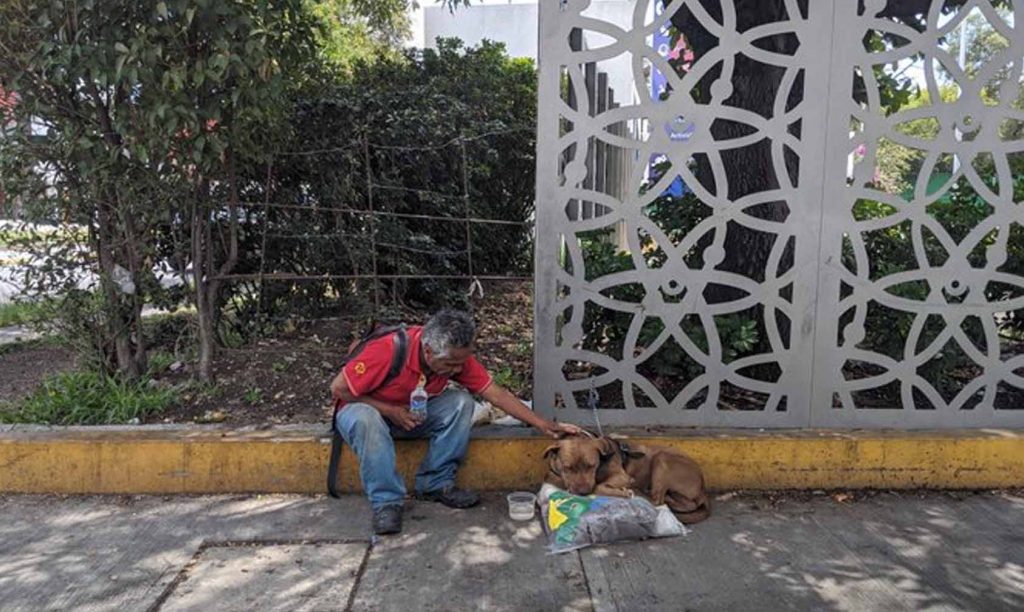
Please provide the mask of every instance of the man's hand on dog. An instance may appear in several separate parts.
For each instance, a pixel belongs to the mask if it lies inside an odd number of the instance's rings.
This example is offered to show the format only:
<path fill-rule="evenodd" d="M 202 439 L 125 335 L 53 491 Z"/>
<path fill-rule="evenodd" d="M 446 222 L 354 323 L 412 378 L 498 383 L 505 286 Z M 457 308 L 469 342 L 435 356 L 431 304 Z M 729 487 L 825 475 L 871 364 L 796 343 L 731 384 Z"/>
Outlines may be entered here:
<path fill-rule="evenodd" d="M 569 435 L 577 435 L 582 433 L 584 431 L 579 427 L 570 423 L 562 423 L 550 421 L 542 428 L 545 435 L 547 435 L 555 439 L 559 439 Z"/>

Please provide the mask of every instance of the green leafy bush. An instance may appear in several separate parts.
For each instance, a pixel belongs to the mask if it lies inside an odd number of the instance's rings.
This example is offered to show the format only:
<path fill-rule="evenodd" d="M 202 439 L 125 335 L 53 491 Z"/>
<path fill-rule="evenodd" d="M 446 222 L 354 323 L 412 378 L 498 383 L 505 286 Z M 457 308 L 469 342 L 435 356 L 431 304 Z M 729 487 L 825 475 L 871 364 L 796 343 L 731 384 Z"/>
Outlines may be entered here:
<path fill-rule="evenodd" d="M 623 346 L 632 318 L 631 314 L 603 309 L 587 309 L 583 321 L 584 348 L 598 352 L 617 354 L 628 348 Z M 716 317 L 716 328 L 723 345 L 723 361 L 729 362 L 755 352 L 762 338 L 757 320 L 741 313 Z M 587 279 L 591 280 L 610 274 L 633 269 L 633 258 L 599 233 L 583 235 L 580 242 L 583 256 L 587 263 Z M 677 343 L 665 345 L 642 364 L 641 369 L 645 374 L 667 378 L 693 379 L 701 374 L 703 370 L 696 361 L 689 358 Z M 706 331 L 694 318 L 684 317 L 681 324 L 682 331 L 704 353 L 709 352 Z M 638 285 L 629 284 L 611 288 L 603 292 L 609 297 L 627 302 L 640 302 L 643 289 Z M 653 317 L 645 323 L 640 332 L 637 343 L 641 347 L 650 346 L 664 330 L 664 323 Z"/>
<path fill-rule="evenodd" d="M 155 386 L 146 382 L 126 382 L 94 372 L 84 371 L 57 374 L 45 380 L 31 396 L 17 403 L 0 406 L 0 423 L 33 423 L 57 425 L 80 425 L 125 424 L 137 419 L 142 422 L 148 417 L 158 414 L 177 400 L 177 390 Z"/>
<path fill-rule="evenodd" d="M 270 281 L 235 285 L 226 299 L 228 320 L 254 329 L 285 316 L 336 316 L 340 303 L 373 305 L 375 283 L 347 278 L 353 275 L 403 275 L 409 278 L 382 280 L 375 286 L 383 307 L 428 309 L 465 300 L 466 281 L 420 278 L 424 276 L 461 276 L 469 274 L 466 223 L 423 218 L 416 215 L 508 221 L 514 224 L 474 224 L 471 229 L 473 274 L 478 275 L 529 275 L 531 271 L 531 219 L 534 205 L 536 76 L 532 61 L 508 58 L 501 44 L 487 42 L 467 49 L 458 40 L 440 40 L 438 49 L 379 59 L 300 94 L 292 120 L 293 137 L 289 149 L 303 154 L 277 156 L 273 164 L 271 202 L 288 208 L 252 206 L 242 225 L 238 272 L 311 276 L 321 274 L 345 277 L 313 282 Z M 354 214 L 345 210 L 367 210 L 371 207 L 381 215 Z M 260 200 L 262 194 L 242 194 L 242 200 Z"/>

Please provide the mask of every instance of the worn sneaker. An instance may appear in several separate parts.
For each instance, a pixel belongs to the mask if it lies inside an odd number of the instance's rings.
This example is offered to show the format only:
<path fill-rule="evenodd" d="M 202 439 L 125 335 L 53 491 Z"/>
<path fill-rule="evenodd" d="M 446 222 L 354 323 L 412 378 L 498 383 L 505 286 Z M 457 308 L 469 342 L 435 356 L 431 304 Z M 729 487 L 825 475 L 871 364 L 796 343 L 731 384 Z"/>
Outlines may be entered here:
<path fill-rule="evenodd" d="M 400 532 L 402 528 L 402 522 L 403 508 L 399 505 L 390 505 L 379 508 L 373 512 L 372 524 L 374 533 L 378 535 L 382 535 L 395 534 Z"/>
<path fill-rule="evenodd" d="M 423 500 L 438 502 L 451 508 L 462 509 L 468 508 L 477 505 L 480 501 L 480 495 L 474 491 L 461 489 L 452 486 L 441 490 L 419 493 L 417 497 Z"/>

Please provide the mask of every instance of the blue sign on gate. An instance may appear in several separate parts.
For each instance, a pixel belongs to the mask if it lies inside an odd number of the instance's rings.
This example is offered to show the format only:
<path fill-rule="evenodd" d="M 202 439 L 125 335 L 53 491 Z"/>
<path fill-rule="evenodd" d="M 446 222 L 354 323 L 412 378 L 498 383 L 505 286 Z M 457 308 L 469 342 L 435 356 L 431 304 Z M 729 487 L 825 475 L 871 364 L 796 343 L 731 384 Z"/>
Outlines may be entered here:
<path fill-rule="evenodd" d="M 653 47 L 658 55 L 667 60 L 680 60 L 680 52 L 684 52 L 682 37 L 675 46 L 672 41 L 672 29 L 671 22 L 667 20 L 653 33 Z M 694 125 L 680 116 L 662 127 L 672 141 L 686 141 L 693 134 Z M 656 66 L 652 64 L 650 76 L 651 97 L 653 101 L 660 101 L 668 97 L 668 81 L 666 77 Z M 672 184 L 665 190 L 664 194 L 679 198 L 688 191 L 685 184 L 680 177 L 676 177 Z M 649 176 L 652 181 L 658 180 L 656 166 L 663 156 L 654 156 L 649 163 Z M 664 11 L 664 5 L 662 0 L 652 0 L 655 19 L 660 19 Z"/>

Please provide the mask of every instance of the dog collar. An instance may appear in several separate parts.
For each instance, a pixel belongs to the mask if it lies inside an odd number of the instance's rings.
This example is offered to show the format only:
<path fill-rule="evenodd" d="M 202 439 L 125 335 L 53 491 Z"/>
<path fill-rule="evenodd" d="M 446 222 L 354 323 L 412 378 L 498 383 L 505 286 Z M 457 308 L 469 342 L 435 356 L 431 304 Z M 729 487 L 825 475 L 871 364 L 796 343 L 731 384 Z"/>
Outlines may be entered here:
<path fill-rule="evenodd" d="M 627 443 L 621 442 L 616 442 L 619 448 L 619 453 L 623 462 L 626 463 L 629 459 L 628 453 L 630 449 Z"/>

